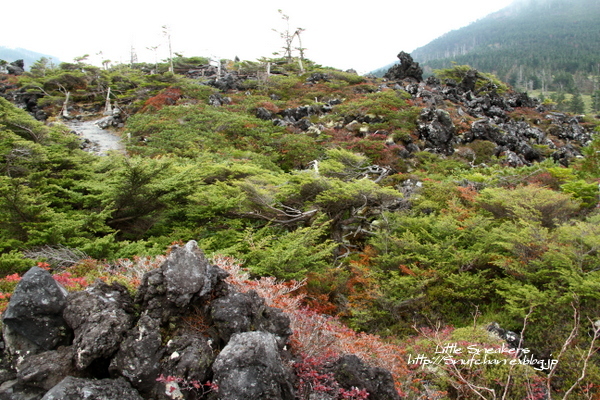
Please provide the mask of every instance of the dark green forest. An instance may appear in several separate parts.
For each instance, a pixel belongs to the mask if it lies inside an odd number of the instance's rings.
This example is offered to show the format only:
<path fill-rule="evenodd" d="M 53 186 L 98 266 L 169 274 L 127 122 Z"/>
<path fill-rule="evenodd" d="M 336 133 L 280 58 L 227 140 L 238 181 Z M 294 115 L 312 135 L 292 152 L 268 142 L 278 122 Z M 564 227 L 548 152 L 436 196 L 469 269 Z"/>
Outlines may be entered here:
<path fill-rule="evenodd" d="M 600 112 L 600 34 L 597 23 L 600 13 L 600 4 L 593 0 L 542 0 L 538 1 L 518 1 L 463 28 L 449 32 L 426 45 L 413 51 L 412 55 L 416 61 L 420 62 L 426 72 L 432 74 L 435 69 L 449 68 L 453 65 L 468 65 L 481 71 L 495 74 L 502 80 L 519 89 L 542 95 L 558 104 L 558 108 L 579 113 L 586 111 Z M 569 104 L 564 94 L 579 96 L 583 94 L 592 96 L 592 101 L 585 110 L 579 105 Z M 382 76 L 385 71 L 379 70 L 375 75 Z"/>
<path fill-rule="evenodd" d="M 556 370 L 463 367 L 462 375 L 447 367 L 410 372 L 411 399 L 427 391 L 439 393 L 438 398 L 481 398 L 465 381 L 492 389 L 510 399 L 530 398 L 527 389 L 548 388 L 554 397 L 598 398 L 600 367 L 597 349 L 600 290 L 600 215 L 597 208 L 600 158 L 599 120 L 589 117 L 573 123 L 593 139 L 583 144 L 558 134 L 561 128 L 546 117 L 557 110 L 520 106 L 507 108 L 505 120 L 540 130 L 551 142 L 531 144 L 536 161 L 511 167 L 506 153 L 488 138 L 467 138 L 479 119 L 446 98 L 436 108 L 461 140 L 447 153 L 434 152 L 420 133 L 426 101 L 382 80 L 326 68 L 306 59 L 302 65 L 282 59 L 247 62 L 222 61 L 222 68 L 237 79 L 234 86 L 222 86 L 228 79 L 186 75 L 184 71 L 199 70 L 206 58 L 175 58 L 175 73 L 167 72 L 168 65 L 122 65 L 103 69 L 80 62 L 53 66 L 41 60 L 22 76 L 0 75 L 5 98 L 33 97 L 48 118 L 42 123 L 4 98 L 0 98 L 0 273 L 4 276 L 22 273 L 38 261 L 57 271 L 66 268 L 82 277 L 93 263 L 117 264 L 124 259 L 164 254 L 171 243 L 195 240 L 207 255 L 226 255 L 240 259 L 253 277 L 269 276 L 282 280 L 305 280 L 305 305 L 318 312 L 333 315 L 357 331 L 377 334 L 411 352 L 433 353 L 438 338 L 485 346 L 492 340 L 483 328 L 492 322 L 524 335 L 525 344 L 540 357 L 560 359 Z M 113 128 L 126 144 L 126 152 L 95 156 L 80 149 L 81 140 L 64 124 L 65 117 L 87 120 L 101 117 L 107 103 L 121 111 L 123 126 Z M 594 74 L 592 51 L 600 42 L 581 18 L 581 35 L 589 38 L 590 48 L 568 48 L 564 54 L 529 52 L 523 47 L 526 72 L 563 69 L 574 76 Z M 533 21 L 530 29 L 568 43 L 558 24 L 551 32 Z M 550 155 L 567 144 L 577 156 L 564 163 Z M 515 66 L 493 62 L 500 77 L 510 77 Z M 511 20 L 501 15 L 488 18 L 490 26 L 507 27 Z M 474 29 L 479 45 L 488 48 L 486 36 Z M 508 53 L 521 36 L 502 41 Z M 455 76 L 465 69 L 439 71 L 439 77 Z M 444 38 L 432 45 L 444 52 Z M 548 3 L 548 16 L 559 5 Z M 10 279 L 0 281 L 6 293 Z M 483 65 L 464 59 L 484 71 Z"/>

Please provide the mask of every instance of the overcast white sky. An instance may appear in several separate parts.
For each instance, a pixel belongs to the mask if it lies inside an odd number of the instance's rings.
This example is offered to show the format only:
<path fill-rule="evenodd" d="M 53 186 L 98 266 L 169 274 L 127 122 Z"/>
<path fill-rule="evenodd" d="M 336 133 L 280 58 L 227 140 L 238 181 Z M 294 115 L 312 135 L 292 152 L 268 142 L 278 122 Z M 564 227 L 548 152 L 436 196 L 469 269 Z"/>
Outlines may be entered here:
<path fill-rule="evenodd" d="M 360 2 L 329 0 L 303 0 L 299 1 L 279 0 L 166 0 L 160 1 L 142 0 L 30 0 L 26 2 L 9 1 L 2 6 L 3 19 L 0 23 L 0 46 L 20 47 L 58 57 L 61 61 L 72 62 L 74 57 L 90 54 L 90 62 L 96 63 L 102 59 L 110 59 L 117 62 L 128 62 L 131 46 L 135 48 L 139 60 L 153 62 L 156 54 L 147 47 L 159 46 L 157 52 L 159 60 L 167 57 L 168 46 L 161 27 L 165 25 L 170 27 L 173 50 L 187 56 L 209 56 L 232 59 L 236 56 L 244 60 L 254 60 L 280 50 L 282 41 L 272 29 L 285 30 L 286 26 L 277 9 L 290 16 L 290 29 L 305 28 L 302 38 L 307 57 L 320 64 L 343 69 L 354 69 L 363 73 L 379 68 L 395 60 L 400 51 L 410 52 L 449 31 L 462 27 L 510 4 L 513 0 L 374 0 Z"/>

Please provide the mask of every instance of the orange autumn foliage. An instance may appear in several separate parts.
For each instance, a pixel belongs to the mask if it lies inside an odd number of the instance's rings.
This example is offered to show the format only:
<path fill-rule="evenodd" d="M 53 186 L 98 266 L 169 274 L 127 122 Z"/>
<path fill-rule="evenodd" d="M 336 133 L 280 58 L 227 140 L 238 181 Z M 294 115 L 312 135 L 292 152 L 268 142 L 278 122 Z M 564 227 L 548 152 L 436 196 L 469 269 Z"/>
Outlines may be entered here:
<path fill-rule="evenodd" d="M 182 96 L 182 90 L 178 88 L 170 87 L 165 89 L 155 96 L 150 98 L 145 102 L 141 112 L 155 111 L 159 110 L 165 106 L 170 105 L 175 105 Z"/>
<path fill-rule="evenodd" d="M 358 333 L 343 325 L 337 317 L 322 314 L 302 305 L 305 294 L 298 294 L 299 289 L 305 285 L 305 281 L 282 282 L 270 277 L 263 277 L 259 279 L 250 279 L 247 271 L 241 267 L 241 263 L 230 257 L 219 256 L 212 258 L 215 264 L 229 273 L 227 282 L 243 293 L 253 289 L 264 299 L 267 305 L 281 309 L 289 315 L 293 332 L 290 342 L 292 351 L 305 357 L 334 358 L 346 354 L 355 354 L 368 364 L 392 371 L 399 393 L 403 392 L 402 387 L 409 384 L 409 372 L 404 348 L 395 344 L 387 343 L 378 336 L 364 333 Z M 368 253 L 359 259 L 353 269 L 354 274 L 348 282 L 351 292 L 359 298 L 358 292 L 362 291 L 366 294 L 373 289 L 374 281 L 365 272 L 363 263 L 368 263 Z"/>

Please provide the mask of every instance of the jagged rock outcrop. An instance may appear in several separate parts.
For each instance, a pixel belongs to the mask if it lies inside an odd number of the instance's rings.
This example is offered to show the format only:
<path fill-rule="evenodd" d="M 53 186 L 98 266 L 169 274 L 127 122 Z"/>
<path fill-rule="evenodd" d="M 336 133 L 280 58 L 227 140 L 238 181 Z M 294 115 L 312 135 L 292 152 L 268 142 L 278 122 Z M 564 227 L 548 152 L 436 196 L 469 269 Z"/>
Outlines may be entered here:
<path fill-rule="evenodd" d="M 168 322 L 171 317 L 180 315 L 191 302 L 194 297 L 201 298 L 218 289 L 223 279 L 227 276 L 226 272 L 210 264 L 198 247 L 195 241 L 191 241 L 182 247 L 175 245 L 164 264 L 159 268 L 144 275 L 142 282 L 136 296 L 136 303 L 152 317 L 158 319 L 163 323 Z"/>
<path fill-rule="evenodd" d="M 210 264 L 193 240 L 182 246 L 173 246 L 165 262 L 158 268 L 145 274 L 135 302 L 125 287 L 119 284 L 108 284 L 99 280 L 85 290 L 67 294 L 47 271 L 34 267 L 23 277 L 11 299 L 4 319 L 6 343 L 14 356 L 10 364 L 0 353 L 0 400 L 81 399 L 193 399 L 218 387 L 209 397 L 214 400 L 293 399 L 295 379 L 291 366 L 292 356 L 286 349 L 291 331 L 289 317 L 279 309 L 268 307 L 257 292 L 239 293 L 225 282 L 226 272 Z M 340 375 L 340 386 L 351 385 L 373 391 L 373 398 L 387 399 L 388 378 L 383 370 L 370 368 L 352 358 L 353 372 L 347 374 L 347 362 L 342 359 L 331 370 Z M 33 346 L 23 353 L 14 337 L 29 341 Z M 210 380 L 216 383 L 209 388 L 203 386 Z"/>
<path fill-rule="evenodd" d="M 442 154 L 451 155 L 454 151 L 453 145 L 456 140 L 456 129 L 449 114 L 445 110 L 431 108 L 433 109 L 424 109 L 419 116 L 418 130 L 420 138 L 424 140 L 427 147 L 433 149 L 437 152 L 441 152 Z"/>
<path fill-rule="evenodd" d="M 487 80 L 475 70 L 469 70 L 459 83 L 449 78 L 442 83 L 438 78 L 430 77 L 421 83 L 403 82 L 404 86 L 398 84 L 396 90 L 410 93 L 414 99 L 426 105 L 418 118 L 416 134 L 420 140 L 405 146 L 402 156 L 407 159 L 416 151 L 428 151 L 444 155 L 452 154 L 457 146 L 467 145 L 477 140 L 490 142 L 496 145 L 493 155 L 503 157 L 504 164 L 515 167 L 532 164 L 549 156 L 567 167 L 572 159 L 581 155 L 581 148 L 589 144 L 592 138 L 592 132 L 584 126 L 582 118 L 554 112 L 548 113 L 537 99 L 530 98 L 527 94 L 514 92 L 500 93 L 498 88 L 491 82 L 477 86 L 478 80 Z M 532 110 L 524 112 L 532 115 L 539 114 L 539 118 L 526 121 L 522 118 L 516 119 L 511 115 L 519 108 Z M 469 130 L 463 129 L 467 122 L 471 126 Z M 453 106 L 449 107 L 447 102 L 453 102 Z"/>
<path fill-rule="evenodd" d="M 216 107 L 221 107 L 219 106 L 230 104 L 232 103 L 232 99 L 229 97 L 222 96 L 220 93 L 216 93 L 209 96 L 209 104 Z"/>
<path fill-rule="evenodd" d="M 314 72 L 305 80 L 308 82 L 313 83 L 324 82 L 328 82 L 331 80 L 331 76 L 329 74 L 320 72 Z"/>
<path fill-rule="evenodd" d="M 478 71 L 472 69 L 468 71 L 467 72 L 460 84 L 460 86 L 465 92 L 469 91 L 474 92 L 479 75 Z"/>
<path fill-rule="evenodd" d="M 294 108 L 289 108 L 276 113 L 271 112 L 263 107 L 257 109 L 255 115 L 259 118 L 265 120 L 272 120 L 275 126 L 293 126 L 303 131 L 309 130 L 314 124 L 310 121 L 310 117 L 316 115 L 320 115 L 328 113 L 332 111 L 334 106 L 342 103 L 342 100 L 338 99 L 331 99 L 319 104 L 307 105 Z"/>
<path fill-rule="evenodd" d="M 243 89 L 242 88 L 243 79 L 238 76 L 236 72 L 224 72 L 221 77 L 216 77 L 208 81 L 209 85 L 217 88 L 222 91 L 237 90 Z"/>
<path fill-rule="evenodd" d="M 406 79 L 413 80 L 417 82 L 421 82 L 422 80 L 423 71 L 417 62 L 414 61 L 411 55 L 403 51 L 401 51 L 397 56 L 400 62 L 389 69 L 384 76 L 384 78 L 392 80 L 401 81 Z"/>
<path fill-rule="evenodd" d="M 10 63 L 6 66 L 9 75 L 21 75 L 25 72 L 24 69 L 25 68 L 23 59 L 20 59 Z"/>

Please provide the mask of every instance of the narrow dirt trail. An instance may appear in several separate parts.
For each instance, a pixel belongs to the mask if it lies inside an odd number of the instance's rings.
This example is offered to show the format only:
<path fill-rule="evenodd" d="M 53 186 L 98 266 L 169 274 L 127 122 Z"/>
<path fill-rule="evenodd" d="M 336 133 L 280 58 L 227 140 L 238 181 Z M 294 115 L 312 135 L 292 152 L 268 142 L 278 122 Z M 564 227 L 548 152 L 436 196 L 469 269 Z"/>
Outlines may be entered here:
<path fill-rule="evenodd" d="M 71 121 L 67 123 L 68 127 L 84 139 L 87 139 L 89 142 L 86 150 L 97 155 L 105 155 L 110 151 L 114 151 L 125 152 L 125 147 L 120 137 L 117 135 L 107 130 L 102 129 L 96 125 L 96 120 L 89 121 Z"/>

